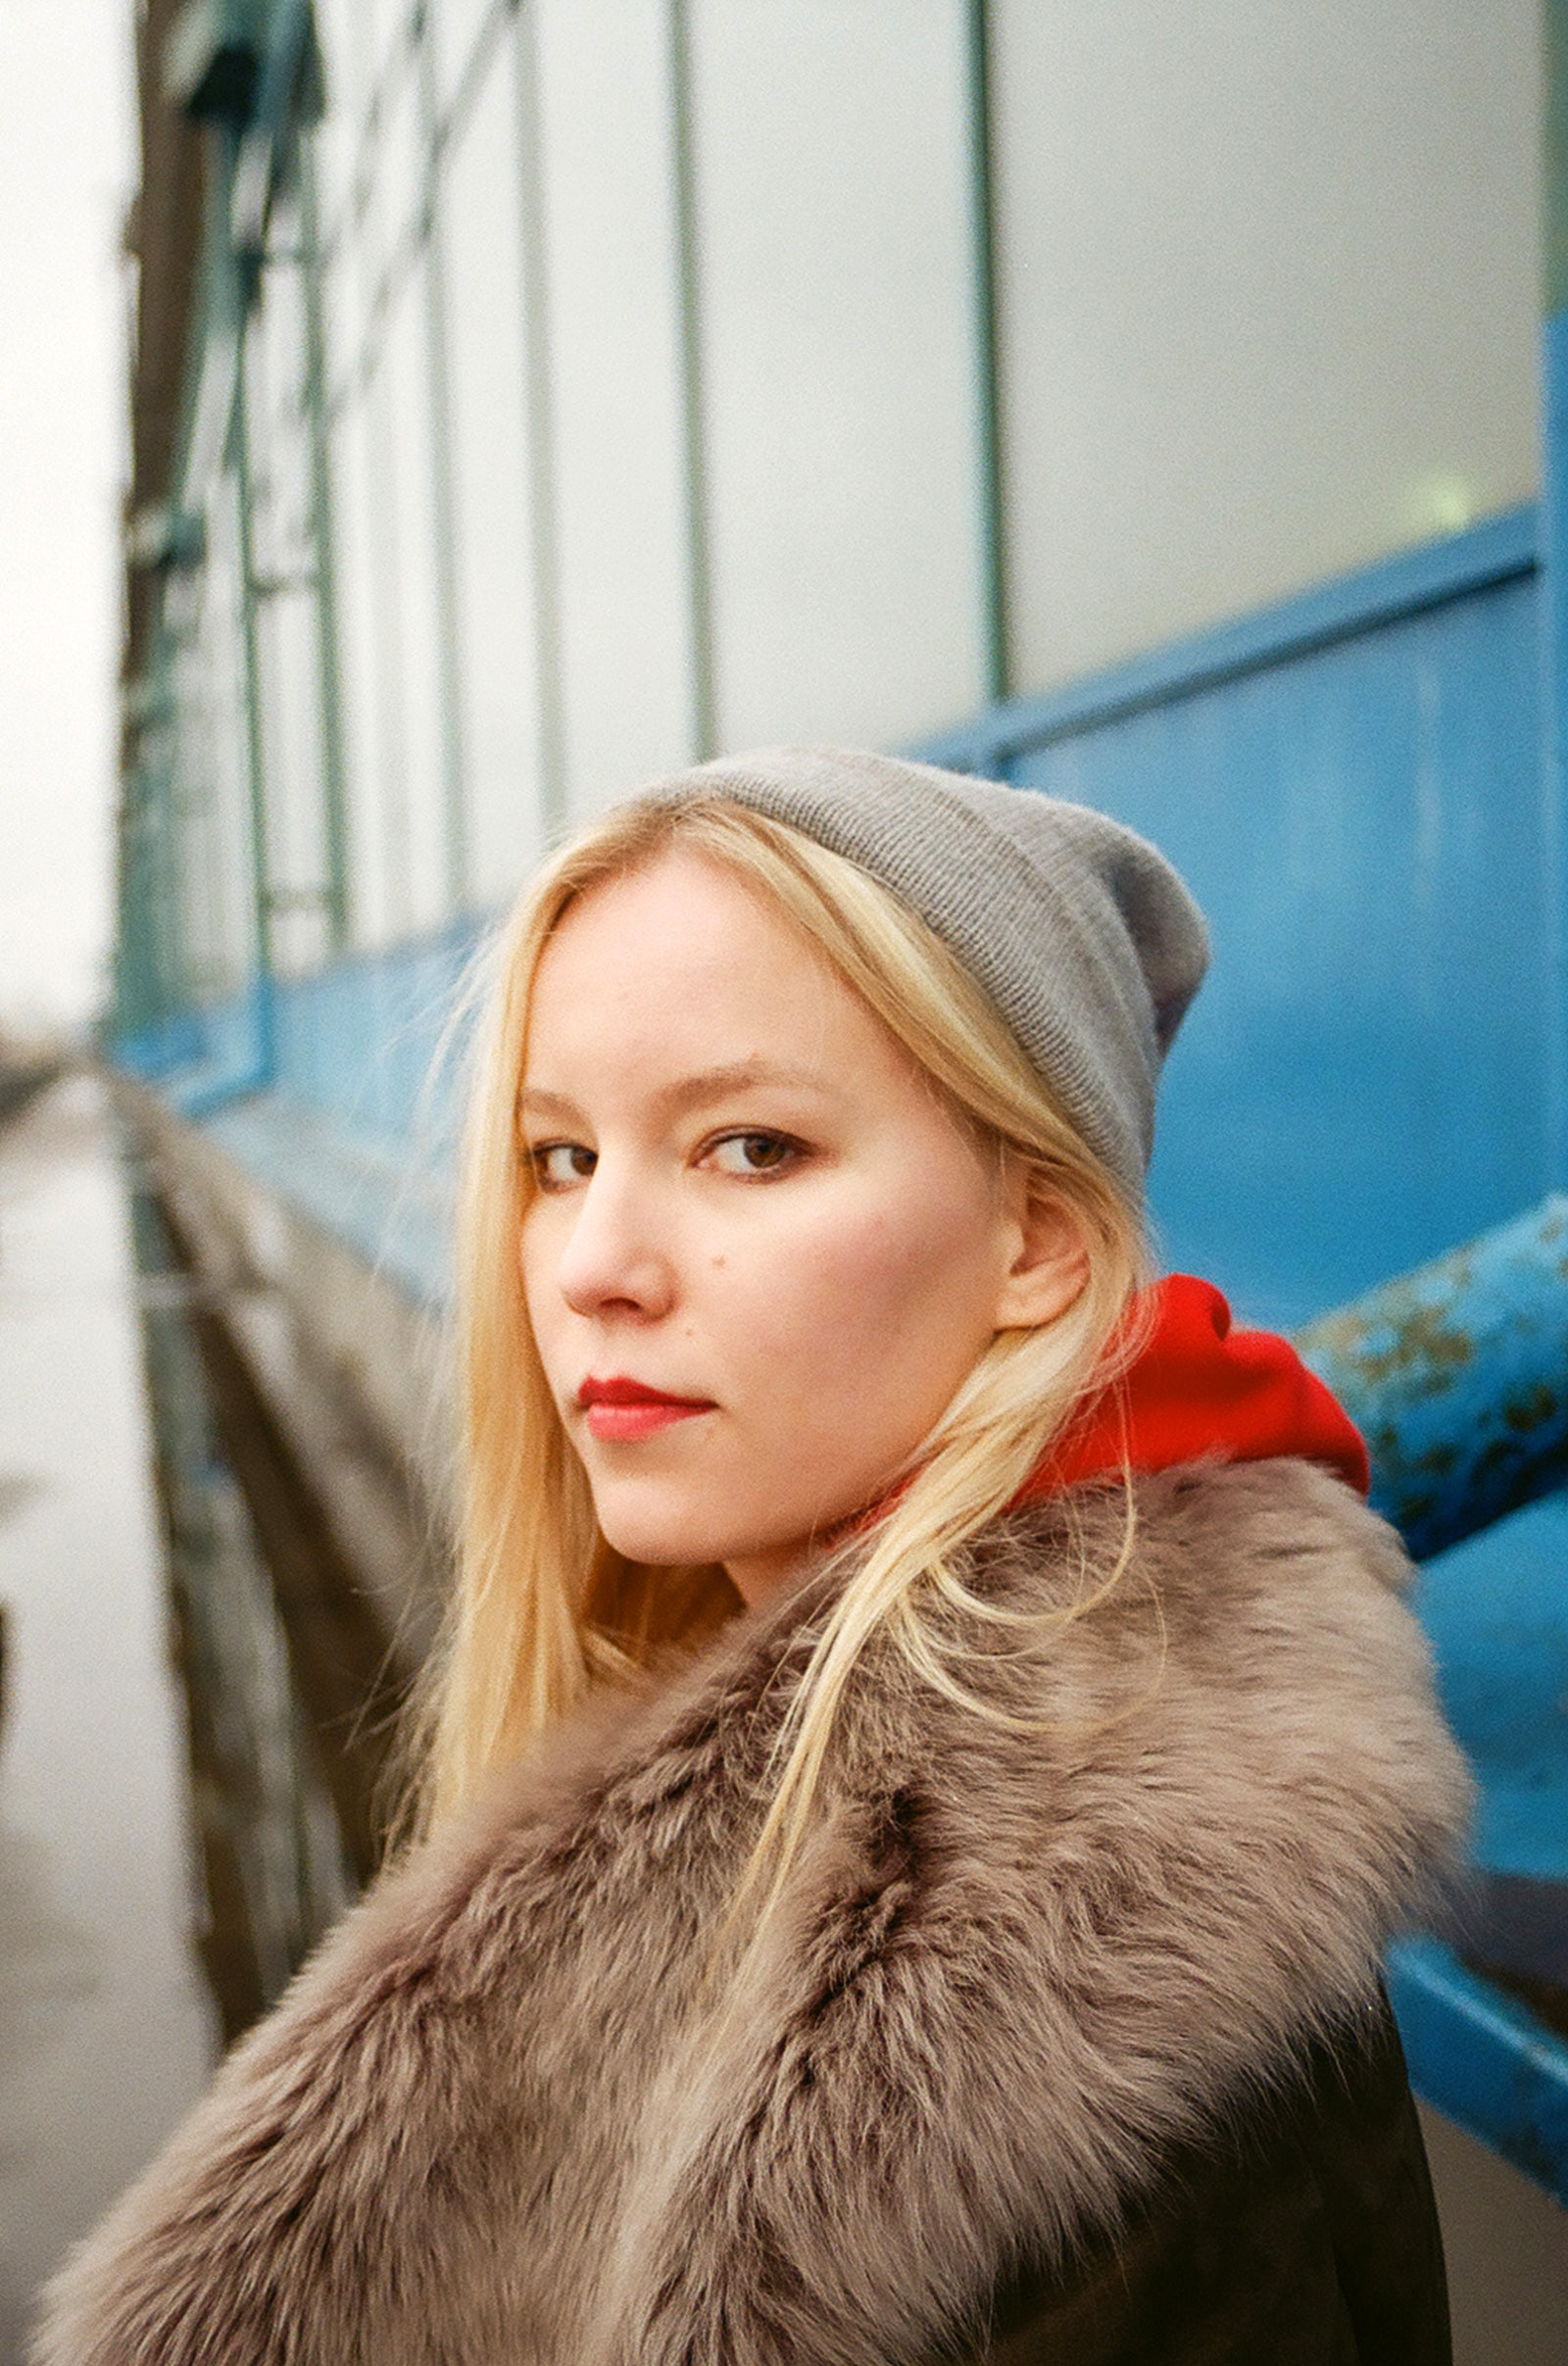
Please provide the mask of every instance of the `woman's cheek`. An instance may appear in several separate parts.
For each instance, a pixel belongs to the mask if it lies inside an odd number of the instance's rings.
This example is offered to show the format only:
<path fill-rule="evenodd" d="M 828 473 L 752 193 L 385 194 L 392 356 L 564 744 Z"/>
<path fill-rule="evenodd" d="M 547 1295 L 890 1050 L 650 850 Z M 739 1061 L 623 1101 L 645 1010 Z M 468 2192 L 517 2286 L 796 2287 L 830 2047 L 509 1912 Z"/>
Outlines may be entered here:
<path fill-rule="evenodd" d="M 805 1388 L 818 1384 L 849 1357 L 860 1356 L 883 1327 L 888 1298 L 886 1247 L 874 1218 L 851 1228 L 840 1221 L 796 1226 L 772 1240 L 755 1260 L 743 1322 L 744 1339 L 772 1370 L 776 1383 L 789 1373 Z M 737 1273 L 738 1259 L 715 1278 L 720 1289 Z"/>
<path fill-rule="evenodd" d="M 855 1224 L 843 1226 L 821 1244 L 812 1264 L 812 1295 L 822 1326 L 838 1331 L 846 1343 L 897 1334 L 932 1315 L 953 1294 L 956 1256 L 961 1261 L 965 1245 L 938 1210 L 906 1207 L 891 1219 L 884 1204 L 868 1208 Z"/>

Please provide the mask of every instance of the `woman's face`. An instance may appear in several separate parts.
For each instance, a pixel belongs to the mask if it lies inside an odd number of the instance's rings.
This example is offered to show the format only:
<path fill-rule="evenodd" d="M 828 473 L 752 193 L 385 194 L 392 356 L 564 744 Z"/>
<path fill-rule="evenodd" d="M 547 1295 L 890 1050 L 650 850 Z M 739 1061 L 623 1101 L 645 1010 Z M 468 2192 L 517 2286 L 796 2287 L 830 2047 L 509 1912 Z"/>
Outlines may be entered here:
<path fill-rule="evenodd" d="M 612 1547 L 640 1563 L 722 1562 L 748 1601 L 760 1600 L 808 1563 L 814 1540 L 876 1498 L 923 1438 L 999 1327 L 1060 1309 L 1082 1287 L 1083 1257 L 1065 1217 L 1030 1213 L 1021 1175 L 999 1168 L 886 1028 L 795 928 L 724 867 L 675 851 L 571 906 L 542 958 L 535 984 L 519 1109 L 537 1187 L 524 1218 L 521 1258 L 528 1315 L 555 1402 L 589 1477 L 599 1522 Z"/>

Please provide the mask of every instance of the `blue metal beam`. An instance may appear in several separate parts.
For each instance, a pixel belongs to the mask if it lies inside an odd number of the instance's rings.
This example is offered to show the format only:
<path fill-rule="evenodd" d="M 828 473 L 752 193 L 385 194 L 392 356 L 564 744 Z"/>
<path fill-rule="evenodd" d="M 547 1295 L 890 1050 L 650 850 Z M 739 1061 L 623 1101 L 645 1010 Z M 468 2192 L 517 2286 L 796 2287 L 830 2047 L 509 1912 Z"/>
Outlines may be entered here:
<path fill-rule="evenodd" d="M 1397 1526 L 1416 1558 L 1433 1555 L 1568 1481 L 1568 1198 L 1553 1194 L 1528 1214 L 1310 1324 L 1296 1335 L 1302 1355 L 1348 1407 L 1366 1437 L 1374 1466 L 1374 1503 Z"/>
<path fill-rule="evenodd" d="M 1403 1942 L 1392 1951 L 1388 1976 L 1414 2080 L 1422 2095 L 1568 2201 L 1567 1884 L 1561 1879 L 1561 1813 L 1568 1730 L 1552 1708 L 1567 1621 L 1559 1589 L 1524 1581 L 1505 1600 L 1461 1557 L 1424 1583 L 1422 1607 L 1435 1640 L 1446 1705 L 1484 1785 L 1474 1878 L 1450 1945 L 1432 1937 Z M 1553 1194 L 1524 1216 L 1303 1328 L 1296 1343 L 1362 1427 L 1373 1456 L 1373 1503 L 1398 1527 L 1417 1557 L 1435 1555 L 1558 1488 L 1568 1476 L 1568 1199 Z M 1524 1848 L 1524 1863 L 1509 1864 L 1499 1837 Z M 1514 1928 L 1523 1898 L 1533 1928 Z M 1544 1687 L 1520 1679 L 1539 1663 Z"/>
<path fill-rule="evenodd" d="M 1546 0 L 1543 12 L 1544 83 L 1544 173 L 1542 369 L 1542 496 L 1541 500 L 1543 742 L 1544 807 L 1553 836 L 1552 1022 L 1555 1057 L 1544 1081 L 1560 1183 L 1568 1180 L 1568 912 L 1564 909 L 1564 863 L 1568 856 L 1568 0 Z"/>

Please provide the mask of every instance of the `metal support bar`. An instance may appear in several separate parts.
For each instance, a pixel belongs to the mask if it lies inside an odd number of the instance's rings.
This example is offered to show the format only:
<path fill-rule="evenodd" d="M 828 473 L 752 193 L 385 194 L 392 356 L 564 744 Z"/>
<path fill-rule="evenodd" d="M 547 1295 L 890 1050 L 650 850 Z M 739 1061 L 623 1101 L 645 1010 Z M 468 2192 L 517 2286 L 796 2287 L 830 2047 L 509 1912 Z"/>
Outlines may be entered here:
<path fill-rule="evenodd" d="M 141 841 L 147 882 L 153 890 L 150 979 L 171 1066 L 181 1057 L 171 1022 L 188 1009 L 193 981 L 189 976 L 184 875 L 194 852 L 176 814 L 174 722 L 176 700 L 172 677 L 179 629 L 169 599 L 174 574 L 166 570 L 151 637 L 149 702 L 142 716 L 140 777 L 130 820 L 132 842 Z M 205 516 L 205 506 L 233 430 L 246 293 L 227 233 L 237 133 L 231 124 L 215 121 L 209 132 L 210 171 L 196 330 L 200 360 L 186 377 L 177 468 L 172 483 L 171 513 L 186 522 Z M 169 559 L 196 565 L 204 554 L 205 535 L 186 523 L 171 540 Z M 216 895 L 215 851 L 208 845 L 208 901 Z"/>
<path fill-rule="evenodd" d="M 550 291 L 541 145 L 542 134 L 537 31 L 532 0 L 522 0 L 515 19 L 514 57 L 523 287 L 525 396 L 524 435 L 528 476 L 530 551 L 537 688 L 537 755 L 541 822 L 546 843 L 553 844 L 564 834 L 566 820 L 564 699 L 554 393 L 551 374 Z"/>
<path fill-rule="evenodd" d="M 688 0 L 667 0 L 667 50 L 670 104 L 670 140 L 675 220 L 677 311 L 690 647 L 690 735 L 694 760 L 704 761 L 718 751 L 705 378 L 701 309 L 701 257 L 696 173 L 696 129 Z"/>
<path fill-rule="evenodd" d="M 154 715 L 142 732 L 141 810 L 154 890 L 153 973 L 160 1019 L 165 1024 L 181 1010 L 187 999 L 187 930 L 183 897 L 184 867 L 189 854 L 176 798 L 173 754 L 171 634 L 162 621 L 153 636 L 153 665 L 156 687 Z"/>
<path fill-rule="evenodd" d="M 1568 1481 L 1568 1199 L 1554 1194 L 1529 1213 L 1410 1274 L 1399 1277 L 1297 1333 L 1297 1346 L 1360 1426 L 1372 1454 L 1374 1503 L 1399 1528 L 1412 1554 L 1426 1558 Z"/>
<path fill-rule="evenodd" d="M 311 55 L 312 18 L 311 0 L 273 0 L 253 112 L 240 136 L 226 213 L 235 253 L 259 258 L 265 245 L 268 220 L 277 176 L 279 152 L 285 147 L 298 117 L 302 77 Z"/>
<path fill-rule="evenodd" d="M 969 213 L 975 390 L 976 479 L 981 604 L 980 638 L 984 698 L 994 705 L 1009 695 L 1003 419 L 999 357 L 993 125 L 989 0 L 966 0 L 965 19 L 968 110 Z"/>
<path fill-rule="evenodd" d="M 117 833 L 117 912 L 114 1033 L 118 1039 L 135 1038 L 149 1043 L 164 1018 L 158 964 L 155 893 L 141 771 L 131 768 L 122 775 Z"/>
<path fill-rule="evenodd" d="M 275 1068 L 274 973 L 267 762 L 254 543 L 253 494 L 243 333 L 241 328 L 232 427 L 240 571 L 240 633 L 245 721 L 245 746 L 249 792 L 257 1042 L 254 1086 L 270 1080 Z M 226 172 L 232 173 L 233 137 L 225 132 L 219 134 Z"/>
<path fill-rule="evenodd" d="M 457 504 L 451 427 L 450 347 L 437 91 L 428 11 L 420 7 L 414 20 L 421 119 L 427 157 L 424 209 L 426 352 L 443 828 L 445 898 L 449 916 L 465 913 L 472 899 L 464 736 L 464 689 L 459 607 Z"/>

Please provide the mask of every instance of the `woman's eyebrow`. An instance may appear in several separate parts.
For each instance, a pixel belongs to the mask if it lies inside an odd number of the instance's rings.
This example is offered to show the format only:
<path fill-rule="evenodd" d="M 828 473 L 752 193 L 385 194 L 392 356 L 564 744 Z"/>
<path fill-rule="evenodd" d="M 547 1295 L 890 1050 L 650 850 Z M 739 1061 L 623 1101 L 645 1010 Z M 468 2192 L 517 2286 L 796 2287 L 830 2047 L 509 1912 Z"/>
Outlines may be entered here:
<path fill-rule="evenodd" d="M 566 1121 L 579 1119 L 582 1113 L 578 1106 L 568 1097 L 538 1088 L 525 1085 L 518 1090 L 516 1107 L 519 1114 L 531 1114 Z"/>
<path fill-rule="evenodd" d="M 760 1059 L 749 1059 L 697 1071 L 662 1086 L 652 1097 L 668 1113 L 683 1114 L 741 1092 L 771 1086 L 821 1093 L 825 1088 L 821 1076 L 811 1069 Z M 519 1113 L 555 1120 L 578 1121 L 584 1113 L 571 1097 L 525 1084 L 518 1093 Z"/>
<path fill-rule="evenodd" d="M 683 1113 L 746 1091 L 772 1085 L 820 1092 L 823 1088 L 821 1076 L 810 1069 L 757 1058 L 708 1068 L 672 1082 L 655 1097 L 672 1112 Z"/>

